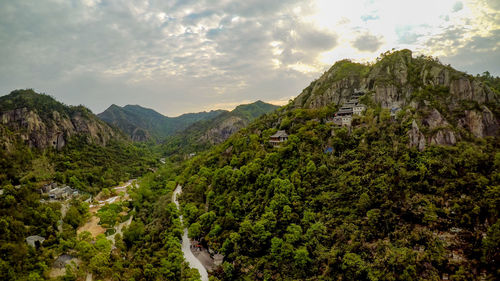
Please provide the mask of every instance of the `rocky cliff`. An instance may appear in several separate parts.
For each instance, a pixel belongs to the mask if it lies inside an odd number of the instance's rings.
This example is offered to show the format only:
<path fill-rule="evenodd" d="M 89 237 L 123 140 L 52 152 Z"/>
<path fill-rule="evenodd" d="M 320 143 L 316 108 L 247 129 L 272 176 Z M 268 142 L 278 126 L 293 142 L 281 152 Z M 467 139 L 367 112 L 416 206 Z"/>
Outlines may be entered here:
<path fill-rule="evenodd" d="M 41 148 L 47 148 L 52 147 L 60 150 L 72 136 L 80 135 L 84 136 L 90 141 L 101 145 L 105 145 L 112 139 L 126 139 L 121 132 L 112 128 L 92 114 L 88 109 L 82 106 L 72 107 L 66 106 L 58 102 L 51 97 L 43 94 L 38 94 L 31 90 L 17 90 L 6 96 L 0 97 L 0 126 L 4 127 L 1 131 L 5 140 L 7 140 L 7 132 L 10 132 L 8 139 L 13 140 L 13 136 L 19 137 L 22 141 L 32 147 Z"/>
<path fill-rule="evenodd" d="M 244 120 L 243 118 L 236 116 L 228 116 L 222 119 L 218 122 L 215 123 L 211 126 L 200 136 L 199 141 L 204 142 L 208 142 L 211 144 L 216 144 L 221 143 L 234 133 L 248 124 L 248 120 Z"/>
<path fill-rule="evenodd" d="M 373 64 L 360 64 L 345 60 L 336 63 L 318 79 L 310 84 L 293 102 L 292 107 L 311 108 L 318 108 L 333 104 L 342 105 L 355 90 L 362 90 L 375 105 L 384 108 L 416 109 L 413 115 L 414 121 L 409 132 L 411 145 L 424 149 L 427 144 L 454 144 L 457 140 L 470 134 L 476 137 L 497 136 L 499 132 L 499 118 L 498 111 L 500 100 L 499 89 L 494 89 L 485 84 L 482 80 L 442 64 L 437 59 L 423 56 L 413 57 L 411 51 L 407 50 L 392 52 L 387 52 Z"/>
<path fill-rule="evenodd" d="M 259 100 L 251 104 L 239 105 L 233 111 L 222 114 L 210 122 L 205 124 L 205 129 L 201 130 L 202 133 L 198 141 L 204 142 L 208 142 L 212 144 L 217 144 L 223 142 L 233 134 L 250 123 L 251 121 L 264 114 L 272 111 L 278 108 L 278 106 L 268 104 Z"/>
<path fill-rule="evenodd" d="M 225 112 L 210 120 L 206 120 L 194 123 L 185 130 L 178 133 L 166 139 L 165 145 L 167 154 L 173 154 L 181 152 L 186 153 L 203 150 L 212 145 L 218 144 L 223 142 L 233 134 L 241 129 L 257 118 L 278 108 L 277 106 L 263 102 L 259 100 L 253 103 L 240 105 L 230 112 Z"/>

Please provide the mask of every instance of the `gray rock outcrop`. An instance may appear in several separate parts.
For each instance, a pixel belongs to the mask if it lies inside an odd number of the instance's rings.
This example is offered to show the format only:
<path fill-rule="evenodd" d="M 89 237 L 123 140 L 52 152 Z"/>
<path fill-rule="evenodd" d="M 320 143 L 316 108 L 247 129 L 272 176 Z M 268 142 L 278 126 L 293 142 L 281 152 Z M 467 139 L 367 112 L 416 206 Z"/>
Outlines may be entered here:
<path fill-rule="evenodd" d="M 359 89 L 368 94 L 375 103 L 386 109 L 396 108 L 411 107 L 431 113 L 423 116 L 412 116 L 420 122 L 413 122 L 409 132 L 410 140 L 410 145 L 422 149 L 427 145 L 433 144 L 440 145 L 452 145 L 462 138 L 459 132 L 467 131 L 474 137 L 498 136 L 500 127 L 498 118 L 491 107 L 500 105 L 500 96 L 478 79 L 447 66 L 434 59 L 425 57 L 412 58 L 412 53 L 409 49 L 395 52 L 384 57 L 373 65 L 366 65 L 345 61 L 339 61 L 318 79 L 310 84 L 294 101 L 292 106 L 296 108 L 319 108 L 333 103 L 338 105 L 344 103 L 355 90 Z M 453 112 L 453 117 L 449 113 L 445 116 L 436 109 L 432 108 L 431 102 L 419 100 L 418 95 L 429 88 L 434 89 L 439 93 L 442 105 L 447 108 L 446 112 Z M 464 108 L 462 102 L 479 105 Z"/>
<path fill-rule="evenodd" d="M 111 139 L 116 137 L 121 138 L 122 136 L 103 122 L 96 118 L 83 116 L 82 113 L 77 111 L 70 116 L 54 111 L 49 115 L 49 118 L 43 118 L 34 110 L 24 107 L 0 113 L 0 124 L 12 131 L 18 132 L 21 139 L 31 147 L 60 149 L 65 146 L 70 137 L 79 134 L 86 135 L 91 141 L 101 145 L 106 145 Z"/>

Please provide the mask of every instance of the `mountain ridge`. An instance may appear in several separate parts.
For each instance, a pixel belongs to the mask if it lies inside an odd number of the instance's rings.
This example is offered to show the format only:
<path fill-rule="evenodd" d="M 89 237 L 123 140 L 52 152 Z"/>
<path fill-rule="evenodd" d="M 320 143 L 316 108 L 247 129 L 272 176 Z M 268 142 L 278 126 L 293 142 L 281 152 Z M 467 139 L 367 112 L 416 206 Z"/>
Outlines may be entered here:
<path fill-rule="evenodd" d="M 438 59 L 421 55 L 414 58 L 411 51 L 405 50 L 384 53 L 374 64 L 362 64 L 344 60 L 338 61 L 318 79 L 314 81 L 299 94 L 288 107 L 293 108 L 319 108 L 334 104 L 338 105 L 344 103 L 355 90 L 363 90 L 372 102 L 385 109 L 398 108 L 413 108 L 419 111 L 413 124 L 413 129 L 410 133 L 413 145 L 419 146 L 422 150 L 427 144 L 454 144 L 459 139 L 470 133 L 477 137 L 493 136 L 497 135 L 500 127 L 499 114 L 500 95 L 497 90 L 488 86 L 487 82 L 481 80 L 479 76 L 475 77 L 456 70 L 449 66 L 441 64 Z M 439 103 L 439 107 L 432 105 Z"/>
<path fill-rule="evenodd" d="M 184 130 L 166 139 L 164 146 L 167 151 L 167 155 L 175 154 L 180 152 L 185 153 L 191 153 L 203 150 L 213 145 L 221 143 L 233 134 L 250 123 L 252 121 L 261 116 L 276 110 L 279 106 L 273 105 L 259 100 L 252 103 L 239 105 L 231 111 L 222 113 L 216 117 L 210 120 L 204 120 L 193 124 Z"/>
<path fill-rule="evenodd" d="M 214 110 L 206 112 L 192 113 L 188 113 L 175 117 L 168 117 L 163 115 L 152 109 L 143 107 L 139 105 L 127 105 L 123 107 L 113 104 L 97 116 L 106 122 L 121 129 L 135 141 L 142 141 L 153 140 L 160 141 L 164 138 L 176 132 L 184 129 L 193 123 L 201 120 L 212 118 L 225 111 L 219 110 Z"/>

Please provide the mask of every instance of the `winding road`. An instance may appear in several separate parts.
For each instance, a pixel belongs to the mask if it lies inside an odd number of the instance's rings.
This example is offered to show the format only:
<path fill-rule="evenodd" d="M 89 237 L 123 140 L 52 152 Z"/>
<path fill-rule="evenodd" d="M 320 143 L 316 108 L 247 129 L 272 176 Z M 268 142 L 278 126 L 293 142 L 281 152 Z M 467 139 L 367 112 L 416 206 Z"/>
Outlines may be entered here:
<path fill-rule="evenodd" d="M 190 267 L 198 270 L 201 276 L 201 281 L 208 281 L 208 272 L 202 264 L 194 255 L 191 251 L 190 247 L 191 243 L 188 237 L 188 229 L 184 228 L 183 232 L 182 241 L 182 249 L 185 259 L 189 263 Z M 178 210 L 180 211 L 179 203 L 176 196 L 182 193 L 182 186 L 178 185 L 174 191 L 172 196 L 172 200 L 176 205 Z M 180 215 L 181 224 L 183 220 L 182 215 Z"/>

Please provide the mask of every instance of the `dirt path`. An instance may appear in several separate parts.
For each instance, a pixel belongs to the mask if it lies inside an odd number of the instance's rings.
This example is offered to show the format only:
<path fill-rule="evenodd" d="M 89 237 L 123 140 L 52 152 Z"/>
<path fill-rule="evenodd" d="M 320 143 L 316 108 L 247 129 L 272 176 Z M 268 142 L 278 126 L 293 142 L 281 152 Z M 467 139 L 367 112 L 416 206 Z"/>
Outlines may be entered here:
<path fill-rule="evenodd" d="M 127 191 L 127 187 L 131 185 L 134 180 L 130 180 L 123 185 L 112 188 L 117 193 L 125 192 L 123 196 L 118 195 L 108 198 L 104 200 L 97 201 L 97 204 L 91 205 L 89 211 L 93 216 L 81 227 L 77 230 L 77 234 L 78 234 L 84 231 L 89 231 L 94 238 L 101 234 L 105 233 L 106 229 L 105 229 L 99 225 L 100 218 L 96 215 L 100 208 L 105 205 L 114 203 L 118 201 L 126 200 L 130 198 Z M 116 233 L 107 237 L 110 240 L 115 243 L 114 236 L 118 233 L 122 234 L 122 229 L 130 224 L 132 220 L 132 215 L 128 220 L 115 226 Z M 98 198 L 99 196 L 95 197 Z"/>
<path fill-rule="evenodd" d="M 93 215 L 88 222 L 81 227 L 77 230 L 77 234 L 79 234 L 82 232 L 87 231 L 91 233 L 92 237 L 94 237 L 94 238 L 101 234 L 105 233 L 105 229 L 99 225 L 100 218 L 95 215 Z"/>
<path fill-rule="evenodd" d="M 113 242 L 113 246 L 115 243 L 115 235 L 119 233 L 123 238 L 123 234 L 122 231 L 124 227 L 128 227 L 131 223 L 133 219 L 133 216 L 129 216 L 131 217 L 126 221 L 119 224 L 115 227 L 115 233 L 107 237 L 107 238 Z"/>

